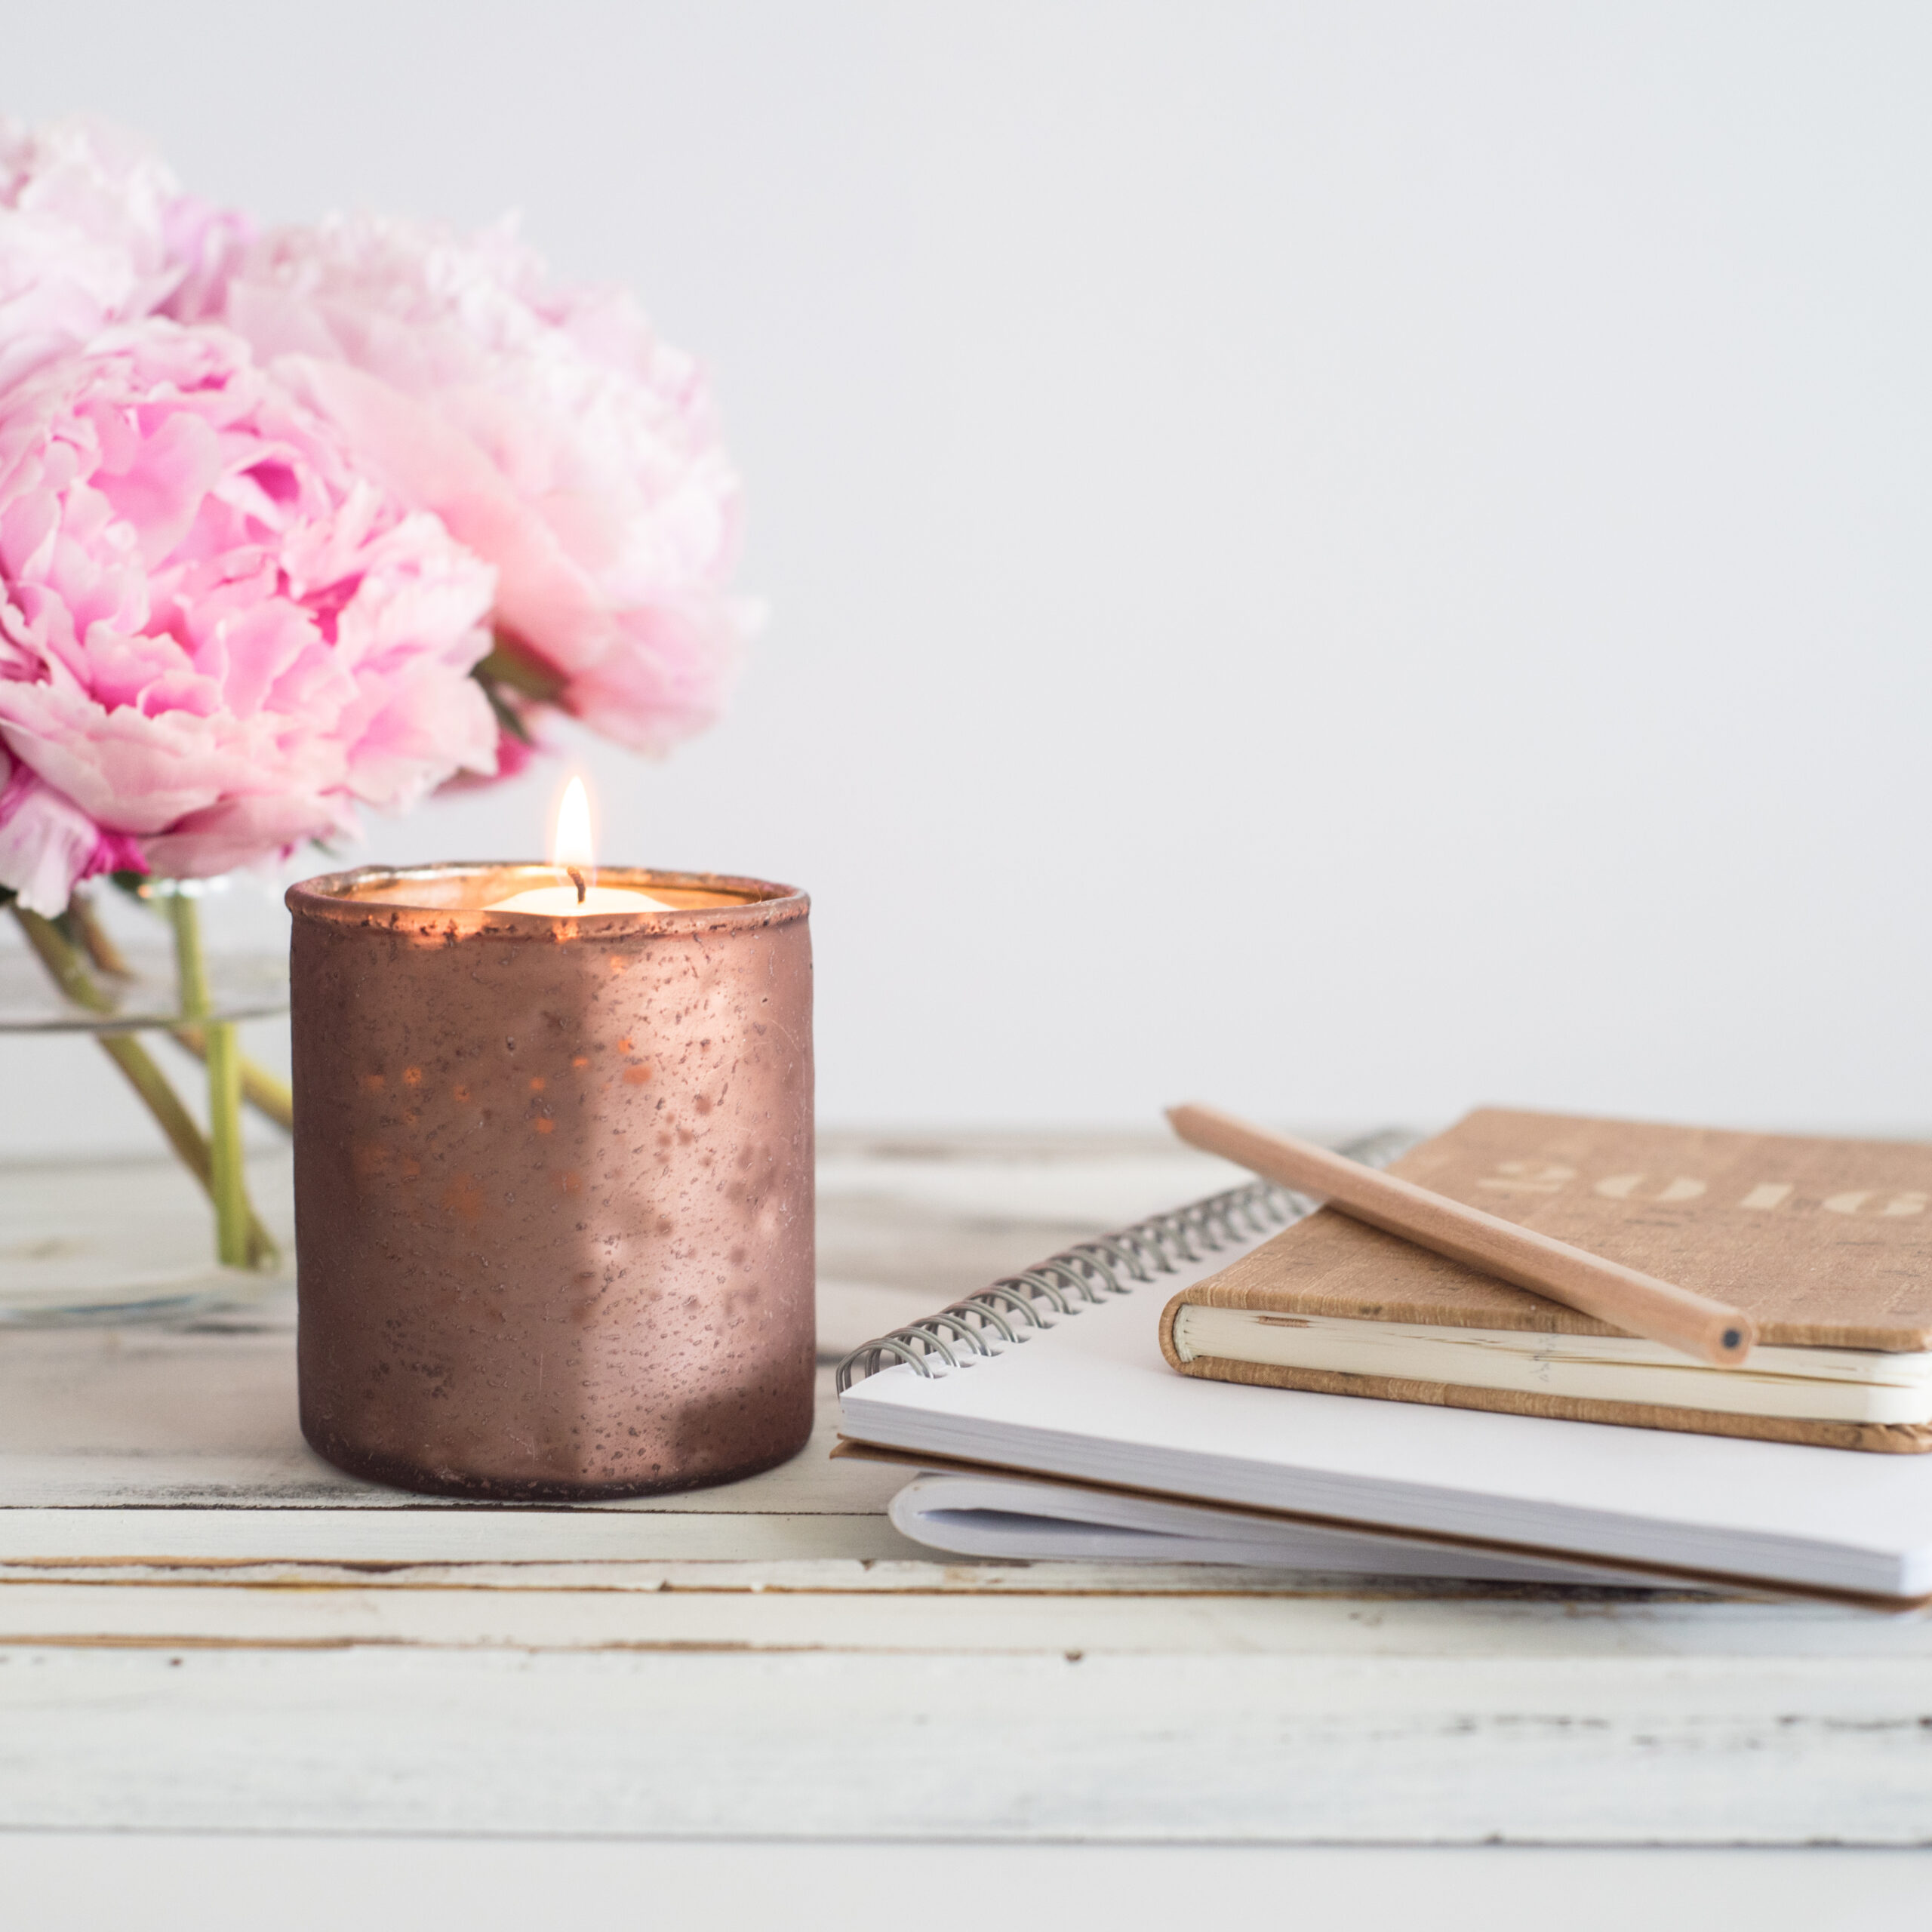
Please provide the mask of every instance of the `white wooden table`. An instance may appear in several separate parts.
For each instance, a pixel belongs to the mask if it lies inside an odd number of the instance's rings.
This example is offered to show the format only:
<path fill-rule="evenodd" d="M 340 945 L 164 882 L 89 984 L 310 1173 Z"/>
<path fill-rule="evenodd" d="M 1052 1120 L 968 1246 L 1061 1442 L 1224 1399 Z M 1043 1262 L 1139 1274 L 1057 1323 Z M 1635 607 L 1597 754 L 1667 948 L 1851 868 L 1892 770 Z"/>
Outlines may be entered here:
<path fill-rule="evenodd" d="M 180 1327 L 0 1333 L 0 1829 L 566 1835 L 626 1838 L 1718 1845 L 1932 1842 L 1932 1622 L 1703 1595 L 1401 1584 L 1234 1570 L 943 1562 L 899 1537 L 881 1515 L 898 1474 L 825 1456 L 834 1428 L 829 1395 L 814 1444 L 785 1469 L 713 1492 L 577 1509 L 449 1505 L 360 1485 L 312 1457 L 296 1429 L 291 1300 L 280 1291 L 257 1307 Z M 1152 1140 L 830 1139 L 822 1165 L 822 1341 L 827 1356 L 1092 1231 L 1208 1191 L 1230 1171 Z"/>

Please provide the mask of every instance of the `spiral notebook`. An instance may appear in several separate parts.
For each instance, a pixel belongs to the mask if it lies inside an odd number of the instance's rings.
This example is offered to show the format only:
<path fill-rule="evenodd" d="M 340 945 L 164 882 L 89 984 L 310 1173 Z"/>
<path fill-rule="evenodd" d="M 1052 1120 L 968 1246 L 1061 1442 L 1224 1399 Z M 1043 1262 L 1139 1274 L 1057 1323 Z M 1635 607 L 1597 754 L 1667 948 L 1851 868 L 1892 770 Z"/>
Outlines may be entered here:
<path fill-rule="evenodd" d="M 919 1478 L 894 1509 L 894 1522 L 918 1540 L 974 1555 L 1131 1556 L 1543 1581 L 1699 1584 L 1846 1598 L 1898 1608 L 1932 1599 L 1932 1457 L 1858 1457 L 1826 1449 L 1214 1382 L 1179 1376 L 1162 1359 L 1157 1328 L 1168 1299 L 1312 1210 L 1312 1201 L 1257 1181 L 1083 1244 L 856 1350 L 839 1368 L 843 1454 L 903 1463 Z M 1393 1158 L 1407 1136 L 1348 1149 L 1356 1158 Z"/>

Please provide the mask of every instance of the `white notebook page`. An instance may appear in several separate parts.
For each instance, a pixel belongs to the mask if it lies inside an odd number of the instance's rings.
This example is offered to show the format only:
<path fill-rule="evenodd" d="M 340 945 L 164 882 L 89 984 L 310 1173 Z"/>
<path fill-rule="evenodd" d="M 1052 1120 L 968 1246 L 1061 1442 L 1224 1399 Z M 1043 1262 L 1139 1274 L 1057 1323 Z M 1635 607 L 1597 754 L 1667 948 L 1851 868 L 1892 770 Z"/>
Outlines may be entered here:
<path fill-rule="evenodd" d="M 1177 1287 L 1226 1265 L 1228 1253 L 1068 1315 L 1050 1315 L 1056 1326 L 988 1359 L 926 1377 L 901 1363 L 857 1382 L 841 1399 L 846 1434 L 881 1446 L 1180 1496 L 1817 1588 L 1910 1598 L 1932 1592 L 1932 1455 L 1877 1454 L 1526 1417 L 1209 1382 L 1175 1374 L 1160 1355 L 1155 1327 L 1164 1302 Z"/>
<path fill-rule="evenodd" d="M 1181 1503 L 1040 1479 L 993 1475 L 932 1474 L 918 1478 L 899 1492 L 889 1508 L 891 1523 L 911 1539 L 956 1553 L 1004 1559 L 1201 1563 L 1318 1572 L 1590 1586 L 1654 1585 L 1655 1575 L 1581 1564 L 1572 1560 L 1511 1556 L 1361 1530 L 1346 1530 L 1234 1512 L 1219 1506 Z"/>

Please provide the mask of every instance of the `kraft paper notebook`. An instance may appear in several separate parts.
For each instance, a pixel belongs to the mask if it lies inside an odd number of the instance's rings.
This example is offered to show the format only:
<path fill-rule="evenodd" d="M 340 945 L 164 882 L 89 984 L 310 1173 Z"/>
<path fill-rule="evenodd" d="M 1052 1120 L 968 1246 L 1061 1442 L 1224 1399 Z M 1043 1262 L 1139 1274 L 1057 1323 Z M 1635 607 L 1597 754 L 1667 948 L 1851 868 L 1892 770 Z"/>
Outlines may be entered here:
<path fill-rule="evenodd" d="M 894 1521 L 914 1538 L 975 1555 L 1200 1560 L 1481 1578 L 1740 1585 L 1902 1605 L 1932 1597 L 1932 1457 L 1891 1456 L 1232 1383 L 1175 1373 L 1158 1346 L 1162 1304 L 1311 1213 L 1312 1201 L 1259 1181 L 1075 1247 L 855 1352 L 840 1368 L 843 1454 L 881 1457 L 928 1474 L 894 1505 Z"/>
<path fill-rule="evenodd" d="M 1161 1344 L 1171 1365 L 1192 1377 L 1398 1401 L 1858 1450 L 1918 1453 L 1932 1447 L 1932 1148 L 1917 1144 L 1760 1135 L 1484 1109 L 1404 1155 L 1390 1171 L 1425 1188 L 1743 1309 L 1758 1321 L 1759 1344 L 1742 1367 L 1712 1367 L 1324 1208 L 1174 1298 L 1161 1318 Z"/>

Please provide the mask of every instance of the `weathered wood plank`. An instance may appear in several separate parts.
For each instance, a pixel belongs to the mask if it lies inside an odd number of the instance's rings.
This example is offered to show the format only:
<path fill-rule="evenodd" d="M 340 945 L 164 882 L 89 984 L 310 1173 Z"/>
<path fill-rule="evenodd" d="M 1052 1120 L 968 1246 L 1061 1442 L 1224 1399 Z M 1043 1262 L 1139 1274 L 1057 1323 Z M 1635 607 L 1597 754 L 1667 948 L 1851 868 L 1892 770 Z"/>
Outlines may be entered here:
<path fill-rule="evenodd" d="M 1694 1673 L 1674 1659 L 1484 1659 L 1471 1662 L 1281 1656 L 1045 1657 L 409 1651 L 0 1651 L 0 1825 L 134 1829 L 1267 1841 L 1909 1844 L 1932 1841 L 1932 1731 L 1923 1665 L 1902 1685 L 1896 1663 L 1838 1666 L 1824 1681 L 1789 1663 L 1726 1662 Z"/>
<path fill-rule="evenodd" d="M 1873 1619 L 1853 1611 L 1770 1605 L 1587 1605 L 1469 1595 L 1457 1601 L 1232 1591 L 1137 1594 L 1120 1590 L 906 1589 L 849 1587 L 862 1565 L 819 1566 L 815 1589 L 790 1588 L 780 1565 L 749 1581 L 732 1565 L 686 1564 L 657 1568 L 652 1585 L 481 1586 L 458 1570 L 446 1580 L 376 1583 L 366 1578 L 267 1582 L 157 1574 L 133 1586 L 110 1578 L 57 1581 L 14 1577 L 0 1586 L 0 1645 L 75 1643 L 254 1645 L 381 1644 L 437 1647 L 839 1650 L 867 1653 L 1225 1654 L 1460 1660 L 1683 1660 L 1703 1673 L 1746 1660 L 1784 1660 L 1820 1678 L 1895 1666 L 1900 1694 L 1932 1711 L 1932 1625 L 1919 1618 Z"/>
<path fill-rule="evenodd" d="M 84 1339 L 102 1351 L 94 1372 L 75 1366 L 73 1350 L 60 1380 L 34 1380 L 20 1372 L 16 1343 L 43 1344 L 42 1335 L 0 1337 L 0 1561 L 10 1555 L 10 1512 L 201 1508 L 227 1512 L 316 1509 L 341 1516 L 394 1512 L 465 1520 L 487 1545 L 486 1524 L 525 1513 L 420 1497 L 364 1482 L 332 1468 L 306 1447 L 296 1424 L 292 1348 L 285 1334 L 272 1339 L 181 1338 L 197 1345 L 173 1353 L 146 1337 L 127 1352 L 105 1349 L 99 1332 Z M 879 1515 L 905 1478 L 902 1471 L 829 1457 L 838 1429 L 829 1371 L 822 1371 L 815 1434 L 800 1454 L 777 1469 L 718 1488 L 592 1505 L 566 1514 L 587 1520 L 606 1514 Z M 251 1531 L 238 1520 L 235 1532 L 245 1544 Z M 207 1426 L 195 1421 L 205 1401 Z"/>
<path fill-rule="evenodd" d="M 154 1564 L 220 1569 L 279 1563 L 291 1574 L 349 1566 L 439 1566 L 478 1574 L 540 1564 L 564 1570 L 648 1563 L 864 1563 L 927 1556 L 877 1513 L 532 1512 L 500 1515 L 475 1525 L 460 1514 L 425 1510 L 251 1510 L 238 1527 L 235 1512 L 189 1509 L 0 1511 L 5 1552 L 0 1577 L 52 1564 L 91 1567 L 100 1580 Z"/>
<path fill-rule="evenodd" d="M 1595 1604 L 1747 1602 L 1690 1590 L 1639 1591 L 1558 1588 L 1215 1565 L 938 1559 L 918 1546 L 902 1543 L 891 1556 L 816 1555 L 533 1558 L 490 1561 L 414 1561 L 390 1555 L 247 1560 L 225 1556 L 51 1556 L 0 1561 L 0 1584 L 63 1581 L 103 1585 L 183 1582 L 209 1586 L 268 1583 L 410 1588 L 762 1590 L 1032 1595 L 1229 1595 L 1260 1598 L 1335 1597 L 1364 1605 L 1402 1599 L 1549 1601 L 1568 1612 Z M 694 1518 L 694 1537 L 731 1537 L 735 1553 L 763 1526 L 795 1531 L 815 1546 L 841 1535 L 841 1522 L 881 1527 L 878 1518 Z M 67 1550 L 75 1512 L 53 1512 L 60 1526 L 52 1545 Z M 323 1520 L 321 1512 L 301 1512 L 285 1520 L 298 1533 Z M 384 1512 L 372 1522 L 386 1531 L 398 1524 L 398 1515 Z M 373 1519 L 358 1513 L 347 1526 L 359 1534 Z M 109 1532 L 101 1540 L 117 1548 L 130 1539 Z"/>

